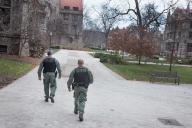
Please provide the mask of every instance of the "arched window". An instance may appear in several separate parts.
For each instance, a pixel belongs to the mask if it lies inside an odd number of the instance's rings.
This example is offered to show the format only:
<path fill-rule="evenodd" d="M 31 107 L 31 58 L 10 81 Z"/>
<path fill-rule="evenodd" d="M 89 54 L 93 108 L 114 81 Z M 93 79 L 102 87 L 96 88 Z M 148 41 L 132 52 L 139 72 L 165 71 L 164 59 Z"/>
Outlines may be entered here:
<path fill-rule="evenodd" d="M 4 6 L 12 7 L 11 6 L 11 0 L 4 0 Z"/>

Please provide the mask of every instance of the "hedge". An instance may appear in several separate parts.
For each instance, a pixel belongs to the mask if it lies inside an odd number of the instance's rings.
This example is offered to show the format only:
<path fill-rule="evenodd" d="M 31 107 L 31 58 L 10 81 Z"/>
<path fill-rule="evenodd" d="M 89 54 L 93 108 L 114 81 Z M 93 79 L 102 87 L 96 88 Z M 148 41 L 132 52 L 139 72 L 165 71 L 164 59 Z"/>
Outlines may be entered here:
<path fill-rule="evenodd" d="M 95 53 L 94 57 L 96 58 L 100 58 L 100 62 L 104 63 L 115 64 L 127 64 L 127 62 L 123 60 L 121 60 L 121 58 L 117 56 L 108 54 L 100 53 Z"/>

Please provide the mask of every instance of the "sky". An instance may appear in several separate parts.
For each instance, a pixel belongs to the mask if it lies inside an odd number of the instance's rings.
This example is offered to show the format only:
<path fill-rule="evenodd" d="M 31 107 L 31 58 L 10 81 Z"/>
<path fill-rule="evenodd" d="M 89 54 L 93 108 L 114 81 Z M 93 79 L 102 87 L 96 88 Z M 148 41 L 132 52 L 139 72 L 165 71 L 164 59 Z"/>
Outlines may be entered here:
<path fill-rule="evenodd" d="M 94 6 L 96 8 L 103 3 L 107 2 L 105 1 L 110 1 L 108 0 L 83 0 L 83 5 L 86 5 L 88 7 L 92 7 Z M 170 0 L 140 0 L 143 5 L 149 2 L 151 2 L 156 1 L 154 2 L 158 5 L 162 5 L 158 8 L 161 10 L 164 8 L 163 5 L 168 2 Z M 116 5 L 114 6 L 121 4 L 126 4 L 126 2 L 127 0 L 111 0 L 112 4 Z M 177 4 L 178 7 L 182 8 L 186 8 L 186 0 L 179 0 L 179 2 Z M 127 27 L 130 23 L 131 22 L 122 22 L 118 24 L 118 27 L 123 28 L 123 27 Z M 94 12 L 92 12 L 92 17 L 95 17 L 96 15 L 96 13 Z M 129 3 L 134 2 L 134 0 L 133 0 L 128 0 L 132 2 Z M 135 3 L 131 4 L 131 5 L 135 5 L 133 4 Z M 177 0 L 172 0 L 175 1 Z M 192 3 L 191 4 L 192 6 Z"/>

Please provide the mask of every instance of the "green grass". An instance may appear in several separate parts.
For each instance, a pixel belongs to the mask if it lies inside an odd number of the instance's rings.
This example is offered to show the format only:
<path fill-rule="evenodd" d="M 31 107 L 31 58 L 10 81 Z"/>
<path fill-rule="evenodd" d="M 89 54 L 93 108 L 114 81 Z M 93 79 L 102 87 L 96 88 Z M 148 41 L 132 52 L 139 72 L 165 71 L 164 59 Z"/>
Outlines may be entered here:
<path fill-rule="evenodd" d="M 119 65 L 105 64 L 105 66 L 112 70 L 123 77 L 128 80 L 134 80 L 134 79 L 138 81 L 149 81 L 150 74 L 150 70 L 162 70 L 169 71 L 169 66 L 161 65 L 152 65 L 146 64 L 140 65 L 132 63 L 127 64 L 129 65 Z M 192 67 L 176 66 L 172 66 L 172 71 L 177 71 L 181 78 L 180 79 L 181 83 L 186 84 L 192 84 Z M 167 80 L 159 79 L 155 79 L 155 81 L 160 81 L 167 82 Z M 173 80 L 168 80 L 168 82 L 173 82 Z"/>
<path fill-rule="evenodd" d="M 51 50 L 53 53 L 53 54 L 59 51 L 60 49 L 51 48 Z M 48 49 L 44 51 L 46 52 L 44 53 L 46 53 L 50 50 Z"/>
<path fill-rule="evenodd" d="M 61 49 L 52 49 L 52 52 L 55 53 L 59 51 Z"/>
<path fill-rule="evenodd" d="M 87 53 L 90 55 L 93 57 L 94 57 L 94 53 Z"/>
<path fill-rule="evenodd" d="M 0 75 L 6 77 L 15 79 L 19 77 L 23 74 L 25 73 L 34 67 L 33 65 L 25 63 L 13 61 L 0 59 Z"/>
<path fill-rule="evenodd" d="M 102 50 L 95 50 L 91 49 L 91 52 L 95 52 L 104 53 L 106 51 L 101 49 Z"/>

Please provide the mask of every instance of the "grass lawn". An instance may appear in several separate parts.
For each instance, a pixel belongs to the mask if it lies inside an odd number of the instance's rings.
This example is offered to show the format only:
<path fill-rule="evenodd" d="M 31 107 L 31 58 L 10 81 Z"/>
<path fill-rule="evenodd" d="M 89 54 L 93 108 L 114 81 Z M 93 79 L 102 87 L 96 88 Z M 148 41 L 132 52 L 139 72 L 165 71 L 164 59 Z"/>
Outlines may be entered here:
<path fill-rule="evenodd" d="M 53 53 L 53 54 L 59 51 L 60 49 L 51 48 L 51 50 Z M 46 53 L 50 50 L 48 49 L 44 51 L 46 52 Z"/>
<path fill-rule="evenodd" d="M 92 52 L 104 53 L 106 51 L 104 50 L 95 50 L 91 49 Z"/>
<path fill-rule="evenodd" d="M 61 49 L 51 49 L 53 53 L 55 53 L 59 51 Z"/>
<path fill-rule="evenodd" d="M 0 76 L 7 77 L 9 78 L 16 79 L 21 76 L 21 75 L 25 73 L 34 67 L 34 65 L 21 62 L 6 60 L 0 59 Z"/>
<path fill-rule="evenodd" d="M 153 65 L 145 64 L 139 65 L 134 63 L 130 63 L 127 65 L 120 65 L 104 64 L 107 67 L 123 77 L 128 80 L 134 80 L 134 79 L 138 81 L 149 81 L 150 79 L 150 70 L 162 70 L 169 71 L 169 66 L 161 65 Z M 184 84 L 192 84 L 192 67 L 178 66 L 172 66 L 172 71 L 177 71 L 177 72 L 180 76 L 180 82 Z M 167 80 L 161 79 L 155 79 L 154 82 L 159 81 L 167 82 Z M 168 82 L 173 82 L 173 80 L 168 80 Z"/>
<path fill-rule="evenodd" d="M 87 53 L 90 55 L 93 57 L 94 57 L 94 53 Z"/>

